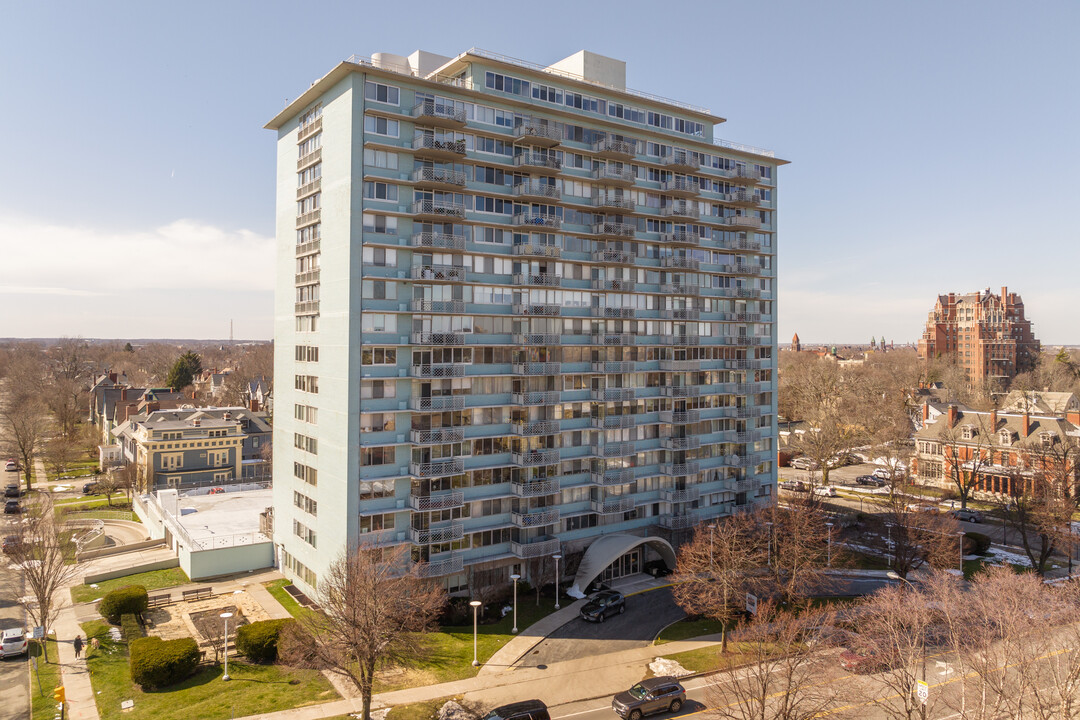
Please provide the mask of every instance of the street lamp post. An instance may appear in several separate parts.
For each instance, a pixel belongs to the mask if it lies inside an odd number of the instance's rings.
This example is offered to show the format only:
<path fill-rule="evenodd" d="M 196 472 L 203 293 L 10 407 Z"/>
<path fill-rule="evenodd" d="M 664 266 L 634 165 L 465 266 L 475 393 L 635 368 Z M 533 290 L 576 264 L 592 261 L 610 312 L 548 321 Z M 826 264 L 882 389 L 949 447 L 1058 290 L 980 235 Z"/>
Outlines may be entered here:
<path fill-rule="evenodd" d="M 517 583 L 520 578 L 520 574 L 513 574 L 510 576 L 513 583 L 513 621 L 512 634 L 516 634 L 518 632 L 517 621 Z"/>
<path fill-rule="evenodd" d="M 228 641 L 228 619 L 232 617 L 234 613 L 228 612 L 224 612 L 219 615 L 224 621 L 224 636 L 223 640 L 224 658 L 224 673 L 222 679 L 224 681 L 228 681 L 231 679 L 228 673 L 228 649 L 227 645 Z"/>
<path fill-rule="evenodd" d="M 560 576 L 559 573 L 559 562 L 561 559 L 561 554 L 554 554 L 553 558 L 555 561 L 555 601 L 554 610 L 560 610 L 559 597 Z"/>
<path fill-rule="evenodd" d="M 828 539 L 827 562 L 827 567 L 831 567 L 831 538 L 833 523 L 831 522 L 826 522 L 828 529 Z"/>
<path fill-rule="evenodd" d="M 469 603 L 473 609 L 474 619 L 474 658 L 471 664 L 475 667 L 479 667 L 478 656 L 477 642 L 478 626 L 478 609 L 481 605 L 481 601 L 474 600 Z"/>

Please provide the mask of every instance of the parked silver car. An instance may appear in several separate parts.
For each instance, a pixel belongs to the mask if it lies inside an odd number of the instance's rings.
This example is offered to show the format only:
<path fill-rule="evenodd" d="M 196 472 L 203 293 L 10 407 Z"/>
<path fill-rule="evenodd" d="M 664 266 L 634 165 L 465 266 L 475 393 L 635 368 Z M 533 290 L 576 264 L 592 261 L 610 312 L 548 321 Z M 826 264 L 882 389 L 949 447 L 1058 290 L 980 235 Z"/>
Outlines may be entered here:
<path fill-rule="evenodd" d="M 665 712 L 678 712 L 685 703 L 686 697 L 685 689 L 674 677 L 662 676 L 643 680 L 626 691 L 618 693 L 612 700 L 612 707 L 616 714 L 627 720 L 640 720 L 644 715 Z"/>

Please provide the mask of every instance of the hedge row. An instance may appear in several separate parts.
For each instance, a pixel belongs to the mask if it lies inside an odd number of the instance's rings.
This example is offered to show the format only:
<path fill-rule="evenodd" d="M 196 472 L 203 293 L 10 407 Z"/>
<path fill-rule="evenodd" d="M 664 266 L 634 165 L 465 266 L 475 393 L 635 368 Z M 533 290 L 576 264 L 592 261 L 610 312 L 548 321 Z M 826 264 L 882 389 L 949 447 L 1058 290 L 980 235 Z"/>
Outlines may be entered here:
<path fill-rule="evenodd" d="M 254 662 L 263 663 L 271 663 L 276 661 L 278 653 L 278 638 L 281 630 L 285 625 L 296 622 L 292 618 L 253 622 L 240 626 L 237 631 L 236 646 L 238 652 Z"/>
<path fill-rule="evenodd" d="M 148 607 L 148 593 L 144 586 L 133 585 L 120 588 L 104 595 L 98 606 L 98 611 L 109 623 L 114 625 L 119 624 L 121 617 L 125 614 L 141 615 Z"/>
<path fill-rule="evenodd" d="M 201 659 L 201 653 L 195 640 L 191 638 L 182 638 L 165 641 L 158 637 L 144 637 L 132 640 L 129 644 L 130 672 L 132 681 L 145 688 L 161 688 L 180 682 L 194 673 Z"/>

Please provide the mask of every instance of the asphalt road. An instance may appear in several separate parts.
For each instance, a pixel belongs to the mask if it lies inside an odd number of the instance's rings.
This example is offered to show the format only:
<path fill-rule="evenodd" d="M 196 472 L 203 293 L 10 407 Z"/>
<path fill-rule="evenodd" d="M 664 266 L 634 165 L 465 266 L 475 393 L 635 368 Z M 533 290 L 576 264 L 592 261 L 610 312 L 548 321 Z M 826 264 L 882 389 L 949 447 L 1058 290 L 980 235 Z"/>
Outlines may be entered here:
<path fill-rule="evenodd" d="M 0 704 L 0 720 L 23 720 L 30 717 L 28 663 L 25 656 L 0 659 L 0 696 L 3 700 Z M 0 630 L 15 627 L 26 627 L 26 616 L 24 608 L 18 603 L 18 599 L 25 595 L 22 573 L 13 567 L 7 557 L 0 556 Z M 10 534 L 14 516 L 3 516 L 0 520 L 0 535 Z"/>

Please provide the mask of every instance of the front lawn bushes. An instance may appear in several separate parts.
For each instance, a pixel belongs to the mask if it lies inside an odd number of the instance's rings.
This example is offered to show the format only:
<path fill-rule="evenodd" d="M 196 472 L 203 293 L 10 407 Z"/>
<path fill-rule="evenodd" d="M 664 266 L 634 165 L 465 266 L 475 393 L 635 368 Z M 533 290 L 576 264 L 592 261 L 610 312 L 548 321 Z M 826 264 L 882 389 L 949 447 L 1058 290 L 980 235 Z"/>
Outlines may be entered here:
<path fill-rule="evenodd" d="M 259 663 L 271 663 L 276 661 L 278 656 L 278 640 L 280 631 L 284 625 L 296 622 L 292 619 L 273 619 L 242 625 L 237 629 L 236 644 L 237 651 L 252 661 Z"/>
<path fill-rule="evenodd" d="M 123 637 L 126 642 L 130 644 L 134 640 L 138 638 L 145 637 L 145 633 L 136 615 L 128 613 L 121 615 L 120 625 Z"/>
<path fill-rule="evenodd" d="M 192 675 L 198 666 L 201 655 L 196 641 L 191 638 L 182 638 L 165 641 L 158 637 L 135 638 L 129 645 L 130 673 L 132 681 L 146 688 L 160 688 L 175 684 Z"/>
<path fill-rule="evenodd" d="M 148 594 L 145 587 L 138 585 L 133 585 L 120 588 L 106 594 L 101 600 L 98 606 L 99 613 L 111 624 L 118 625 L 123 614 L 141 615 L 148 607 Z"/>

